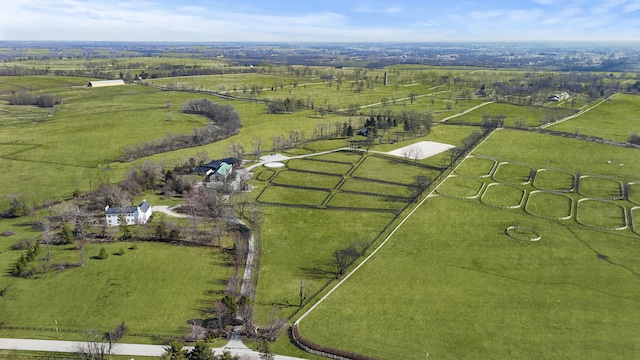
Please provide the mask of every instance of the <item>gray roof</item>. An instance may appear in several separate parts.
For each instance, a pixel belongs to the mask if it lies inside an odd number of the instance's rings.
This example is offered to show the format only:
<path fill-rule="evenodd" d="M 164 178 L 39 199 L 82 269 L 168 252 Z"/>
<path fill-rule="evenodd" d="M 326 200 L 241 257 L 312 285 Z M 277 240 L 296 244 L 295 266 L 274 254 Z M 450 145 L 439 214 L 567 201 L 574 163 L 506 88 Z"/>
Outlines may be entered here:
<path fill-rule="evenodd" d="M 108 215 L 133 214 L 138 208 L 139 207 L 140 208 L 142 212 L 147 212 L 147 210 L 152 206 L 145 200 L 137 207 L 114 207 L 112 208 L 110 207 L 106 209 L 106 215 Z"/>
<path fill-rule="evenodd" d="M 142 211 L 143 212 L 147 212 L 148 210 L 151 206 L 145 199 L 139 206 Z"/>
<path fill-rule="evenodd" d="M 108 215 L 133 214 L 137 209 L 137 207 L 115 207 L 111 208 L 111 207 L 106 210 L 106 215 Z"/>

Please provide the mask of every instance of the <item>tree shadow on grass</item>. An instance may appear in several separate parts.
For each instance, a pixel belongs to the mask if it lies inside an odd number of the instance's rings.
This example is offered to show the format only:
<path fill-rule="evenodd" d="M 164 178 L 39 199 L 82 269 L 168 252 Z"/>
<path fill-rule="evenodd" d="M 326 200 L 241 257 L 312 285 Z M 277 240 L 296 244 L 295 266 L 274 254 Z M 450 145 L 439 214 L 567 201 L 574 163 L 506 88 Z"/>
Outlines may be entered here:
<path fill-rule="evenodd" d="M 311 279 L 322 279 L 335 278 L 336 276 L 336 272 L 317 267 L 304 267 L 300 269 L 304 272 L 305 276 Z"/>

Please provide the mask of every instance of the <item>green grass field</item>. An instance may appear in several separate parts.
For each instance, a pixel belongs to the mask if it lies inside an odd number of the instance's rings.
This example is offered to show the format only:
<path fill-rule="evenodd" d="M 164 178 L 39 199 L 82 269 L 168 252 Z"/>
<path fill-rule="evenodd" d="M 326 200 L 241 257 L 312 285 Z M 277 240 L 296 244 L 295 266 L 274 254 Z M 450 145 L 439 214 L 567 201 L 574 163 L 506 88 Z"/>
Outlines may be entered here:
<path fill-rule="evenodd" d="M 502 103 L 494 103 L 482 107 L 454 120 L 461 121 L 461 119 L 468 123 L 481 124 L 483 115 L 491 115 L 489 116 L 501 115 L 505 115 L 504 126 L 516 126 L 519 120 L 524 127 L 536 127 L 540 125 L 540 119 L 545 118 L 557 120 L 576 113 L 577 109 L 565 108 L 557 108 L 533 106 L 525 106 Z"/>
<path fill-rule="evenodd" d="M 468 157 L 456 170 L 456 172 L 463 175 L 474 176 L 489 176 L 497 164 L 495 160 L 491 159 L 484 158 L 478 157 Z"/>
<path fill-rule="evenodd" d="M 312 171 L 340 175 L 344 175 L 348 173 L 353 167 L 349 164 L 341 164 L 329 162 L 318 161 L 314 161 L 314 157 L 309 158 L 309 160 L 299 159 L 301 160 L 295 159 L 289 160 L 287 163 L 287 167 L 290 169 Z"/>
<path fill-rule="evenodd" d="M 415 177 L 421 175 L 427 176 L 434 179 L 437 174 L 435 171 L 416 166 L 402 164 L 389 159 L 369 156 L 363 162 L 356 170 L 353 174 L 354 177 L 359 177 L 372 179 L 409 185 L 415 182 Z"/>
<path fill-rule="evenodd" d="M 637 310 L 640 236 L 640 157 L 637 149 L 610 146 L 534 132 L 499 129 L 465 159 L 375 255 L 300 324 L 302 334 L 314 342 L 384 359 L 555 358 L 633 358 L 640 350 L 637 339 L 640 317 Z M 270 153 L 274 138 L 297 130 L 310 140 L 320 123 L 329 127 L 352 120 L 343 112 L 321 116 L 318 107 L 346 108 L 357 104 L 365 116 L 380 112 L 412 110 L 431 113 L 437 122 L 491 99 L 462 96 L 479 83 L 498 81 L 526 81 L 529 71 L 401 65 L 382 69 L 366 69 L 367 84 L 360 94 L 351 80 L 324 82 L 318 76 L 331 72 L 351 77 L 356 68 L 313 67 L 309 76 L 277 74 L 275 68 L 259 68 L 260 73 L 153 79 L 154 84 L 180 83 L 248 98 L 241 88 L 255 85 L 263 89 L 256 99 L 295 98 L 314 103 L 315 109 L 286 114 L 269 114 L 265 105 L 255 101 L 230 101 L 203 94 L 161 90 L 140 85 L 87 89 L 88 77 L 0 77 L 0 195 L 27 193 L 35 206 L 122 179 L 130 164 L 116 161 L 126 146 L 175 134 L 185 134 L 208 123 L 204 118 L 179 112 L 183 102 L 204 97 L 236 108 L 244 124 L 239 134 L 217 143 L 155 155 L 133 163 L 152 160 L 169 167 L 183 162 L 199 151 L 206 151 L 212 159 L 227 157 L 225 149 L 232 142 L 240 143 L 249 154 L 256 139 L 263 144 L 263 154 Z M 340 151 L 287 162 L 287 169 L 256 168 L 251 184 L 262 214 L 260 267 L 255 300 L 255 320 L 263 326 L 274 313 L 284 319 L 298 312 L 301 280 L 310 294 L 324 293 L 337 282 L 334 252 L 356 243 L 379 243 L 403 217 L 395 214 L 408 206 L 416 176 L 438 177 L 439 172 L 423 166 L 446 167 L 451 160 L 448 152 L 413 163 L 371 152 Z M 20 279 L 5 275 L 22 253 L 10 247 L 21 239 L 37 239 L 41 234 L 29 225 L 37 216 L 19 219 L 0 219 L 0 231 L 12 230 L 18 234 L 0 238 L 0 266 L 6 269 L 0 287 L 9 289 L 0 300 L 0 336 L 58 338 L 51 330 L 20 330 L 16 327 L 60 328 L 79 331 L 90 329 L 107 330 L 125 320 L 132 332 L 150 335 L 126 338 L 133 342 L 153 342 L 152 334 L 181 335 L 191 318 L 205 318 L 234 270 L 219 249 L 152 243 L 87 244 L 85 266 L 35 279 Z M 624 142 L 636 128 L 634 113 L 640 96 L 618 95 L 574 119 L 550 127 L 554 130 L 591 135 Z M 569 101 L 544 107 L 491 103 L 451 121 L 480 124 L 483 114 L 506 115 L 506 126 L 539 127 L 541 119 L 559 119 L 577 112 Z M 386 136 L 399 142 L 375 144 L 369 150 L 387 152 L 425 139 L 459 146 L 478 126 L 435 124 L 427 136 L 405 140 L 394 127 Z M 202 66 L 227 66 L 219 60 L 136 57 L 113 60 L 95 59 L 89 65 L 115 74 L 174 61 Z M 53 109 L 7 105 L 10 92 L 23 90 L 56 95 L 64 101 Z M 308 142 L 282 153 L 292 156 L 348 147 L 347 138 Z M 21 61 L 20 66 L 46 64 L 53 70 L 71 70 L 87 62 L 50 59 L 45 62 Z M 56 246 L 53 251 L 54 261 L 76 263 L 79 257 L 73 246 Z M 307 357 L 283 335 L 272 348 L 275 352 Z M 541 239 L 515 238 L 505 233 L 515 226 L 539 234 Z M 173 206 L 180 200 L 150 195 L 152 201 Z M 443 84 L 441 76 L 462 76 L 461 84 Z M 110 255 L 106 260 L 95 259 L 103 245 Z M 384 71 L 389 73 L 390 86 L 380 84 Z M 81 340 L 81 333 L 75 332 L 60 337 Z M 126 248 L 124 255 L 114 255 L 122 245 Z M 573 188 L 579 175 L 579 189 Z"/>
<path fill-rule="evenodd" d="M 529 215 L 522 209 L 505 209 L 498 206 L 516 204 L 523 194 L 519 187 L 496 184 L 485 191 L 483 196 L 495 199 L 489 207 L 476 200 L 464 200 L 438 196 L 429 198 L 378 253 L 338 290 L 299 324 L 302 334 L 316 343 L 357 352 L 383 359 L 420 359 L 426 356 L 448 359 L 473 358 L 525 358 L 555 357 L 559 354 L 573 358 L 629 357 L 638 350 L 633 334 L 637 328 L 638 315 L 633 309 L 640 296 L 636 286 L 639 263 L 635 259 L 640 237 L 628 229 L 604 232 L 595 227 L 614 229 L 624 224 L 624 207 L 631 207 L 629 202 L 582 201 L 572 223 L 556 219 L 571 213 L 570 196 L 536 192 L 530 196 L 526 208 L 536 216 Z M 535 134 L 520 135 L 516 132 L 498 131 L 475 152 L 502 161 L 536 164 L 535 169 L 552 166 L 568 174 L 578 170 L 593 173 L 606 168 L 606 162 L 587 161 L 578 150 L 591 147 L 594 154 L 605 152 L 611 157 L 624 156 L 628 149 L 585 143 L 558 156 L 553 147 L 569 149 L 576 145 L 573 140 L 552 137 L 544 139 Z M 448 178 L 440 187 L 446 193 L 462 187 L 468 189 L 455 194 L 459 198 L 472 193 L 479 180 L 467 182 L 461 176 Z M 542 238 L 536 242 L 515 240 L 504 233 L 513 224 L 536 230 Z M 567 188 L 567 177 L 559 176 L 555 180 L 545 179 L 547 187 Z M 618 178 L 631 177 L 629 168 L 607 167 L 616 173 L 603 173 Z M 468 170 L 482 177 L 487 164 L 478 161 L 478 169 Z M 509 147 L 499 142 L 516 137 L 520 147 Z M 513 189 L 513 193 L 493 192 L 492 188 Z M 547 145 L 547 153 L 538 150 L 541 140 Z M 521 189 L 530 189 L 530 185 L 520 185 Z M 640 169 L 639 163 L 631 169 Z"/>
<path fill-rule="evenodd" d="M 383 183 L 359 180 L 357 179 L 347 179 L 342 185 L 340 189 L 342 190 L 346 190 L 362 192 L 376 194 L 381 194 L 391 196 L 402 196 L 406 197 L 411 196 L 411 193 L 409 187 L 400 186 Z"/>
<path fill-rule="evenodd" d="M 519 207 L 523 204 L 524 196 L 526 195 L 525 191 L 516 187 L 497 183 L 489 184 L 481 198 L 482 202 L 488 205 L 507 208 L 515 208 Z"/>
<path fill-rule="evenodd" d="M 576 220 L 586 226 L 601 229 L 612 230 L 625 228 L 627 225 L 625 214 L 624 207 L 612 202 L 588 199 L 578 202 Z"/>
<path fill-rule="evenodd" d="M 316 188 L 331 189 L 337 186 L 342 177 L 296 171 L 281 171 L 271 181 L 276 184 L 287 185 L 298 185 Z"/>
<path fill-rule="evenodd" d="M 638 126 L 636 119 L 636 110 L 640 103 L 640 96 L 627 94 L 619 94 L 607 101 L 589 111 L 570 121 L 550 126 L 549 129 L 559 131 L 582 134 L 600 137 L 611 140 L 622 142 L 626 142 L 632 132 L 640 132 L 640 126 Z"/>
<path fill-rule="evenodd" d="M 408 203 L 393 198 L 373 196 L 368 195 L 345 193 L 336 193 L 331 199 L 328 204 L 329 207 L 366 208 L 392 210 L 402 210 Z"/>
<path fill-rule="evenodd" d="M 542 191 L 535 191 L 530 193 L 525 206 L 525 210 L 532 215 L 554 220 L 557 219 L 567 219 L 571 217 L 573 212 L 573 203 L 572 198 L 564 194 Z"/>
<path fill-rule="evenodd" d="M 603 178 L 601 177 L 583 176 L 580 180 L 580 193 L 588 197 L 601 198 L 620 198 L 622 191 L 622 184 L 614 179 Z"/>
<path fill-rule="evenodd" d="M 331 193 L 327 191 L 283 187 L 281 186 L 270 186 L 263 191 L 257 200 L 260 202 L 284 204 L 309 205 L 320 206 L 329 195 Z"/>
<path fill-rule="evenodd" d="M 479 180 L 463 176 L 451 176 L 436 189 L 439 194 L 461 198 L 475 198 L 479 196 L 484 189 L 485 184 Z"/>
<path fill-rule="evenodd" d="M 530 176 L 532 169 L 525 165 L 510 163 L 499 163 L 493 176 L 496 181 L 507 183 L 516 184 L 524 184 L 530 182 Z"/>
<path fill-rule="evenodd" d="M 546 169 L 541 169 L 536 172 L 536 176 L 534 180 L 533 185 L 537 188 L 545 190 L 560 191 L 568 191 L 574 189 L 574 184 L 575 176 L 572 174 L 564 172 Z"/>
<path fill-rule="evenodd" d="M 85 267 L 71 269 L 39 279 L 18 279 L 5 276 L 3 282 L 9 289 L 0 303 L 4 326 L 23 326 L 55 328 L 55 320 L 62 329 L 107 331 L 124 320 L 132 333 L 160 334 L 179 334 L 188 328 L 186 321 L 193 318 L 207 318 L 206 312 L 219 297 L 215 293 L 224 289 L 224 280 L 231 276 L 232 268 L 225 266 L 225 256 L 217 250 L 195 247 L 178 247 L 166 244 L 148 243 L 137 243 L 135 250 L 129 249 L 132 243 L 112 243 L 108 244 L 89 244 L 85 246 Z M 54 262 L 78 262 L 78 254 L 74 246 L 57 246 L 51 250 Z M 111 255 L 105 260 L 93 259 L 104 246 Z M 121 247 L 127 249 L 123 256 L 113 255 Z M 12 336 L 11 329 L 0 330 L 2 336 Z M 10 251 L 16 260 L 20 252 Z M 43 246 L 42 253 L 47 252 Z"/>

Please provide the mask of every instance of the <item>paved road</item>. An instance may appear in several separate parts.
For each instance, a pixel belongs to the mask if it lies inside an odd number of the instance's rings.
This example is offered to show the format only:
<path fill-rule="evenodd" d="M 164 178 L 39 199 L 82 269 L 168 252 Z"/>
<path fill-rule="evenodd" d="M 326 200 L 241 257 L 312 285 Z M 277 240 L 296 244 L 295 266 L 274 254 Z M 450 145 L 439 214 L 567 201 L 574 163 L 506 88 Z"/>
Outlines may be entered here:
<path fill-rule="evenodd" d="M 0 338 L 0 349 L 7 350 L 23 350 L 34 351 L 74 353 L 87 344 L 83 342 L 48 340 L 20 339 Z M 164 346 L 158 345 L 130 344 L 117 344 L 112 354 L 116 355 L 137 356 L 161 356 L 165 351 Z M 228 351 L 235 355 L 239 355 L 241 359 L 254 360 L 260 359 L 259 353 L 252 350 L 247 347 L 239 340 L 231 340 L 225 347 L 212 349 L 215 353 L 220 354 L 225 351 Z M 273 359 L 280 360 L 304 360 L 304 359 L 279 355 L 275 355 Z M 191 347 L 185 347 L 187 350 Z"/>

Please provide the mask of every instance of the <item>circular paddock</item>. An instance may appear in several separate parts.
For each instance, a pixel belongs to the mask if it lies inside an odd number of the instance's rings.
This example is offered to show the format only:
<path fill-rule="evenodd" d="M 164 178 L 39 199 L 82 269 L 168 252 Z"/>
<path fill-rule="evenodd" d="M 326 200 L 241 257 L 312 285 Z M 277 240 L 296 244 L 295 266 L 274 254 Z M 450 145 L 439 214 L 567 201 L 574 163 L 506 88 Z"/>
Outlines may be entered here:
<path fill-rule="evenodd" d="M 516 225 L 512 225 L 505 230 L 505 234 L 514 239 L 524 241 L 531 241 L 533 242 L 541 240 L 541 236 L 535 229 Z"/>

